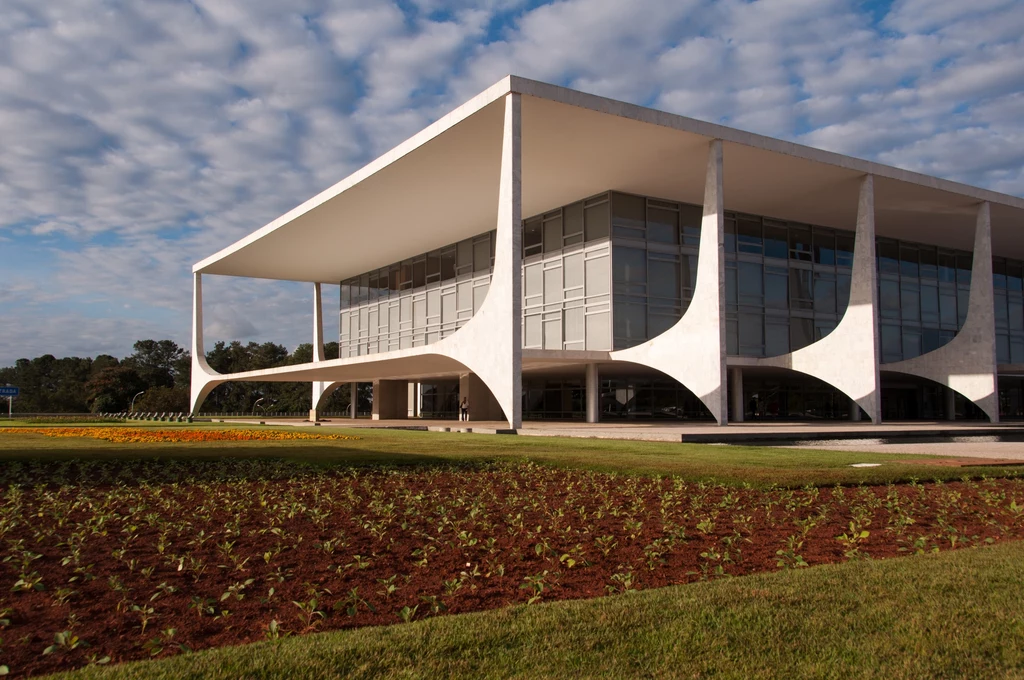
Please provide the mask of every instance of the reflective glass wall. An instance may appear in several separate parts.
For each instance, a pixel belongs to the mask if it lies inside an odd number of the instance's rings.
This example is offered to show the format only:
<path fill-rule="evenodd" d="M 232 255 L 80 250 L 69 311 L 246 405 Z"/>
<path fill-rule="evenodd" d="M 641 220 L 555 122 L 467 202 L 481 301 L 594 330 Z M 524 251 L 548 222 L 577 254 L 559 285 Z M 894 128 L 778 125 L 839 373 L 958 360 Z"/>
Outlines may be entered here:
<path fill-rule="evenodd" d="M 994 257 L 993 264 L 997 361 L 1001 364 L 1011 363 L 1018 364 L 1024 363 L 1024 300 L 1022 296 L 1022 274 L 1024 274 L 1024 263 L 1017 261 Z"/>
<path fill-rule="evenodd" d="M 876 244 L 878 275 L 878 305 L 881 364 L 912 358 L 934 350 L 950 341 L 963 324 L 967 313 L 971 276 L 972 255 L 966 252 L 941 249 L 931 246 L 879 238 Z"/>

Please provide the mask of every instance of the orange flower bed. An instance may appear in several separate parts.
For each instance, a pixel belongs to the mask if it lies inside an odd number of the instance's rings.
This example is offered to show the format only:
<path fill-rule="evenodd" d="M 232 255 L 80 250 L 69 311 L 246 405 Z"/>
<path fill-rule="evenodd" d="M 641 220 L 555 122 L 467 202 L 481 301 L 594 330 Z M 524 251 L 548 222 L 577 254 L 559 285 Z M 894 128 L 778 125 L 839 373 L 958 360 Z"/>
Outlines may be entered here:
<path fill-rule="evenodd" d="M 56 438 L 79 437 L 89 437 L 117 443 L 192 443 L 238 441 L 284 441 L 307 440 L 356 440 L 360 437 L 337 434 L 315 434 L 293 431 L 236 429 L 238 430 L 172 429 L 161 430 L 142 428 L 114 427 L 53 427 L 49 428 L 0 428 L 0 433 L 9 434 L 39 434 Z"/>

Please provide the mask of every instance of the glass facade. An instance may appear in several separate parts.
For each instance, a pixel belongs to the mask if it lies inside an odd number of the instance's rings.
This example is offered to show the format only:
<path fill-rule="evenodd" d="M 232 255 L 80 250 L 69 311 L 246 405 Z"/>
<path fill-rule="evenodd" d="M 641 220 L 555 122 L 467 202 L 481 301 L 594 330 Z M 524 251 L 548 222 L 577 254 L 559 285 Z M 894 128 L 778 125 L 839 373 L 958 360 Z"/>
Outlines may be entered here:
<path fill-rule="evenodd" d="M 880 360 L 882 364 L 912 358 L 934 350 L 950 341 L 965 322 L 968 307 L 972 261 L 971 253 L 941 249 L 931 246 L 879 238 L 876 244 L 878 275 L 878 300 Z"/>
<path fill-rule="evenodd" d="M 1024 274 L 1024 262 L 994 258 L 993 263 L 995 316 L 997 359 L 998 363 L 1003 364 L 1011 363 L 1018 364 L 1024 363 L 1024 299 L 1022 299 L 1022 274 Z"/>
<path fill-rule="evenodd" d="M 523 220 L 523 347 L 530 349 L 575 350 L 625 349 L 650 339 L 669 329 L 685 312 L 695 288 L 702 207 L 619 192 L 607 192 Z M 798 350 L 832 332 L 849 304 L 855 233 L 737 212 L 725 212 L 726 345 L 729 356 L 770 357 Z M 341 357 L 349 357 L 429 344 L 455 332 L 479 310 L 489 287 L 494 258 L 494 232 L 488 232 L 341 282 Z M 950 341 L 964 324 L 969 303 L 972 253 L 883 238 L 876 239 L 880 361 L 883 365 L 925 354 Z M 744 377 L 747 419 L 847 418 L 849 401 L 829 385 L 801 377 L 771 379 Z M 707 418 L 708 412 L 694 395 L 670 380 L 642 377 L 601 381 L 601 418 Z M 1024 261 L 993 259 L 998 363 L 1024 364 Z M 531 418 L 582 419 L 586 409 L 583 379 L 524 379 L 524 417 Z M 945 418 L 942 387 L 898 382 L 889 377 L 882 388 L 883 418 Z M 458 386 L 440 382 L 424 392 L 423 414 L 441 416 L 456 413 Z M 1000 407 L 1007 417 L 1024 417 L 1024 381 L 1000 381 Z M 976 416 L 977 410 L 959 400 L 958 416 Z"/>
<path fill-rule="evenodd" d="M 485 298 L 493 269 L 494 235 L 493 231 L 340 282 L 340 357 L 344 358 L 425 345 L 450 335 L 467 322 L 479 308 Z"/>

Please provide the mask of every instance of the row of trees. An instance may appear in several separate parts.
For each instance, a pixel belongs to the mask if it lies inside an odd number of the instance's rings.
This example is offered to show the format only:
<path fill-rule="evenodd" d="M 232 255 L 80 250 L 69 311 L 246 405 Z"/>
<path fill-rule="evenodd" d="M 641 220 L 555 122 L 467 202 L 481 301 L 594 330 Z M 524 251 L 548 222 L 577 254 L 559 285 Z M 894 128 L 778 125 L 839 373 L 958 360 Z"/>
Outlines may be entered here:
<path fill-rule="evenodd" d="M 20 388 L 20 396 L 14 401 L 14 411 L 23 413 L 125 412 L 138 392 L 134 407 L 136 411 L 165 412 L 185 412 L 189 410 L 191 354 L 171 340 L 140 340 L 134 344 L 134 354 L 122 359 L 103 354 L 93 358 L 58 358 L 48 354 L 32 359 L 19 359 L 13 367 L 0 368 L 0 385 L 9 384 Z M 264 398 L 260 405 L 268 412 L 304 412 L 311 408 L 311 385 L 307 383 L 228 383 L 215 388 L 201 409 L 207 412 L 249 412 L 258 398 Z M 311 362 L 313 354 L 312 344 L 301 344 L 290 354 L 284 346 L 269 342 L 261 344 L 219 341 L 207 355 L 208 364 L 218 372 L 229 373 Z M 329 399 L 324 411 L 342 411 L 348 408 L 349 390 L 338 390 Z M 338 357 L 338 343 L 326 343 L 326 357 Z"/>

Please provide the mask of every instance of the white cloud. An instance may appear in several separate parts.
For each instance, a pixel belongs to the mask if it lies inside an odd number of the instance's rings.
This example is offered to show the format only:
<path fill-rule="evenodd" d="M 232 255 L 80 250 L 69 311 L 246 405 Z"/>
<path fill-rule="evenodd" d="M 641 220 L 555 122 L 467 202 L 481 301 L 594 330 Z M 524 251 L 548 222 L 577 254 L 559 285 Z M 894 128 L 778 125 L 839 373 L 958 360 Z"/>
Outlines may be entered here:
<path fill-rule="evenodd" d="M 58 355 L 76 348 L 129 348 L 135 334 L 188 338 L 192 264 L 325 188 L 510 72 L 1024 195 L 1024 6 L 1018 0 L 897 0 L 879 23 L 856 0 L 559 0 L 533 8 L 521 0 L 416 0 L 406 3 L 378 0 L 157 0 L 135 4 L 112 0 L 3 0 L 0 17 L 0 265 L 28 242 L 50 254 L 33 279 L 24 274 L 0 287 L 0 316 L 21 328 L 39 327 L 39 337 L 10 336 L 0 344 L 0 365 L 41 346 Z M 224 320 L 207 335 L 294 343 L 308 341 L 308 287 L 213 278 L 206 293 L 210 317 Z M 141 315 L 135 321 L 100 311 L 103 305 Z"/>

